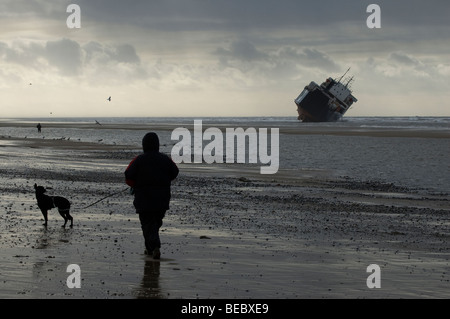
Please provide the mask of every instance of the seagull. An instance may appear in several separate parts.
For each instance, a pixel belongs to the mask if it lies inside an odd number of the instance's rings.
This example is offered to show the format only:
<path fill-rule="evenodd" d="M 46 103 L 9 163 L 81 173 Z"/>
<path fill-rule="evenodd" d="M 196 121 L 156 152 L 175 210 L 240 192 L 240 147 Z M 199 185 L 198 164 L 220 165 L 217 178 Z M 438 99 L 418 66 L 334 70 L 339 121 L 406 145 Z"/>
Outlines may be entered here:
<path fill-rule="evenodd" d="M 111 101 L 111 96 L 106 100 Z"/>
<path fill-rule="evenodd" d="M 96 124 L 101 125 L 97 120 L 95 120 Z"/>

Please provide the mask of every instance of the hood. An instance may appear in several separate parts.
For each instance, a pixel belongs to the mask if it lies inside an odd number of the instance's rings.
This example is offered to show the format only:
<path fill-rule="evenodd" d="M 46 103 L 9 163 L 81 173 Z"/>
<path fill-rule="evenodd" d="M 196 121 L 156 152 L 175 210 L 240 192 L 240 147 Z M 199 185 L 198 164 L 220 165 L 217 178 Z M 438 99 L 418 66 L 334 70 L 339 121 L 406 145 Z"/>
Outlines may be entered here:
<path fill-rule="evenodd" d="M 160 147 L 158 135 L 157 134 L 153 132 L 148 132 L 144 137 L 142 141 L 142 145 L 144 153 L 150 151 L 159 151 L 159 145 Z"/>

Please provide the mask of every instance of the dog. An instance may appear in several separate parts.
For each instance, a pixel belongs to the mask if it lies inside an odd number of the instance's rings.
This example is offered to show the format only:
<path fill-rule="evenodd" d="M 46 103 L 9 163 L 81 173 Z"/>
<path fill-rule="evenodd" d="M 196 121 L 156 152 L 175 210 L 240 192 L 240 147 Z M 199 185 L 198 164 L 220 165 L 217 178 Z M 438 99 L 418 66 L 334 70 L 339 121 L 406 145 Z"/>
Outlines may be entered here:
<path fill-rule="evenodd" d="M 59 213 L 64 219 L 64 224 L 62 227 L 66 226 L 68 219 L 71 222 L 70 227 L 73 228 L 73 218 L 70 214 L 70 209 L 71 203 L 66 198 L 59 196 L 50 196 L 43 194 L 47 191 L 43 186 L 39 186 L 36 184 L 34 184 L 34 187 L 38 206 L 43 214 L 45 222 L 43 225 L 47 226 L 48 221 L 47 214 L 48 210 L 53 208 L 57 208 Z"/>

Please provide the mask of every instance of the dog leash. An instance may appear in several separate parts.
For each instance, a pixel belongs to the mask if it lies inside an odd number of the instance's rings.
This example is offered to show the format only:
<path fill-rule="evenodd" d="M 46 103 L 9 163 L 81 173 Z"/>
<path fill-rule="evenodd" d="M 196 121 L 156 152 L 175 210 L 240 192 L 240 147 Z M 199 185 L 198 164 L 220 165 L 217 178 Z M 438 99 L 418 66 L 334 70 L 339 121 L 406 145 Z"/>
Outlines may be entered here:
<path fill-rule="evenodd" d="M 99 200 L 83 208 L 80 209 L 86 209 L 106 199 L 107 198 L 108 198 L 123 192 L 129 189 L 128 187 L 124 189 L 115 193 L 114 193 L 102 198 Z"/>

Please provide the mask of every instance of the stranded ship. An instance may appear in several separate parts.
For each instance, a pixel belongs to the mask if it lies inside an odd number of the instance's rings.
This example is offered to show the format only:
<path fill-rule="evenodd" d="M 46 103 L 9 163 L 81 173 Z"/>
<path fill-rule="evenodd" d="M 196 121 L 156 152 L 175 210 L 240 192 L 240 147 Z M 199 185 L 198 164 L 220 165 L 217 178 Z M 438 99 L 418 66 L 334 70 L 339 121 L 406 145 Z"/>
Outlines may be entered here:
<path fill-rule="evenodd" d="M 353 77 L 347 79 L 345 84 L 341 82 L 344 77 L 350 69 L 348 69 L 342 77 L 338 80 L 327 78 L 320 86 L 313 81 L 307 86 L 304 89 L 298 97 L 294 100 L 297 106 L 298 119 L 303 122 L 331 122 L 340 120 L 353 103 L 357 102 L 357 100 L 352 94 L 350 85 L 353 80 Z"/>

